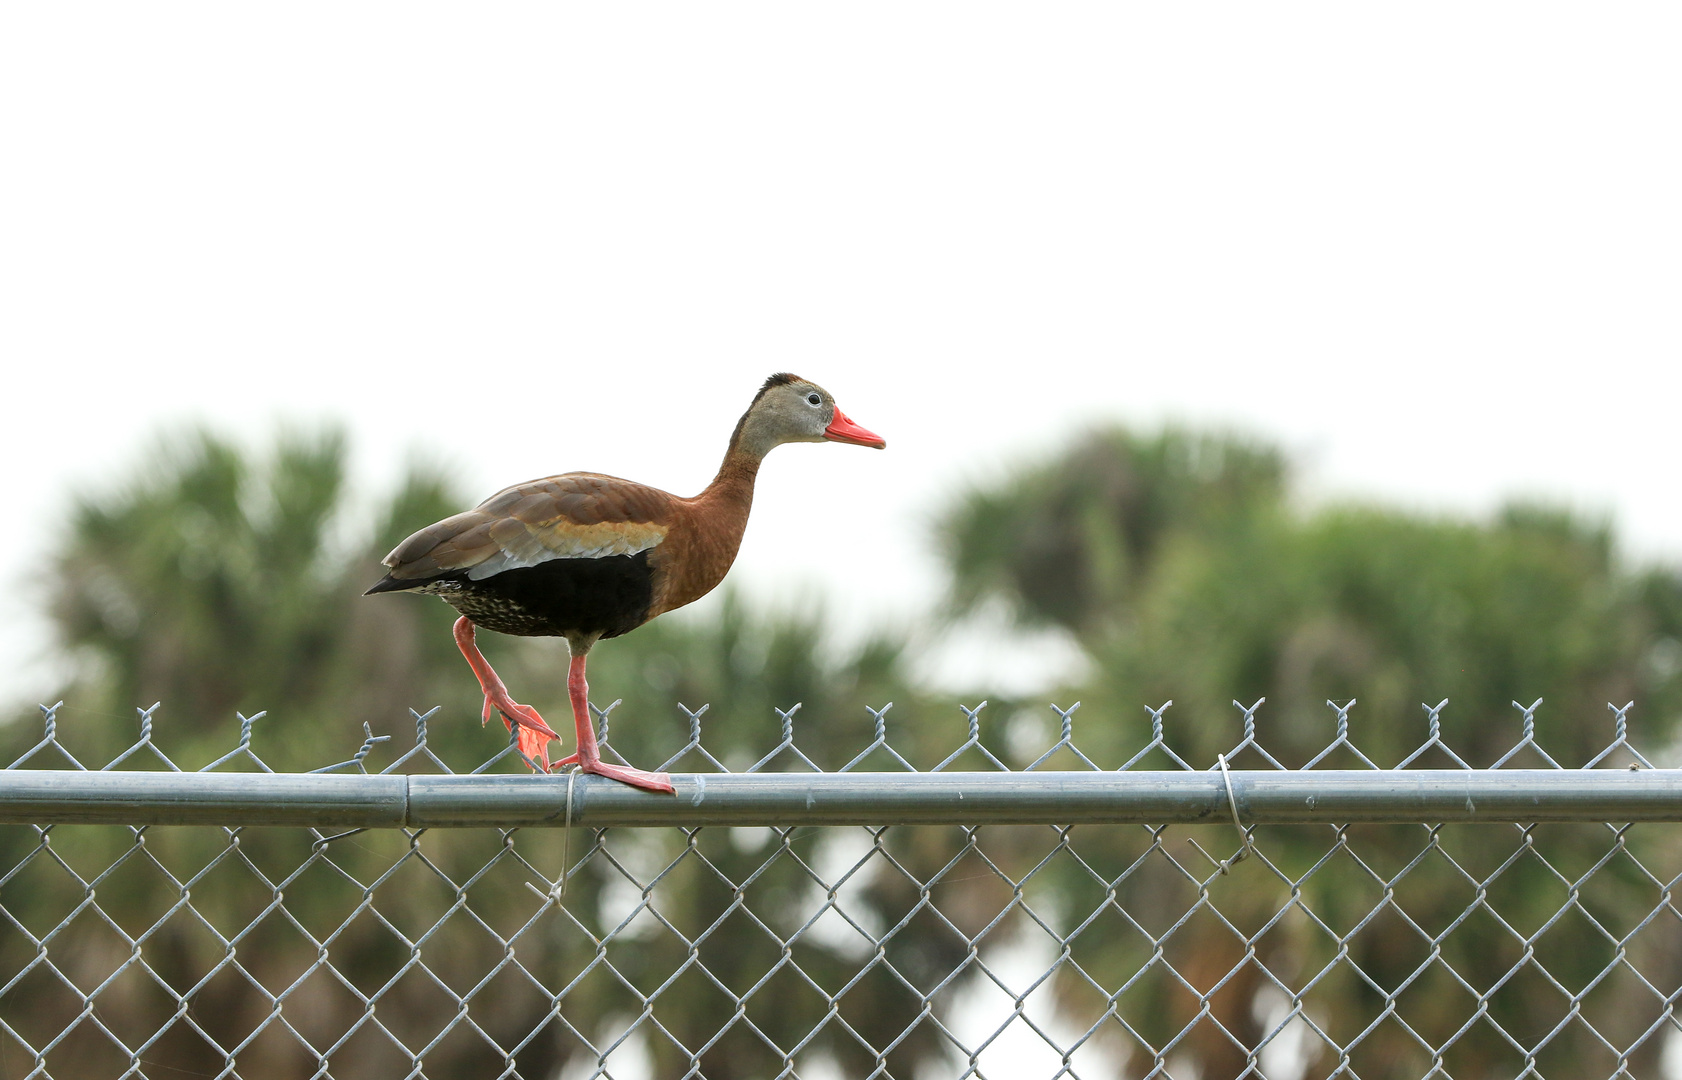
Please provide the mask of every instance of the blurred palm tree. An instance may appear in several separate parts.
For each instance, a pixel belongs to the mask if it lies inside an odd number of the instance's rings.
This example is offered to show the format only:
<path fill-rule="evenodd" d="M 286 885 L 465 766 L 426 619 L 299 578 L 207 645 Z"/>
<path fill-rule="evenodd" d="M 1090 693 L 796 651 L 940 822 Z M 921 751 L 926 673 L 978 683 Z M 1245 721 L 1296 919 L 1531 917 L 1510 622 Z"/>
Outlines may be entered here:
<path fill-rule="evenodd" d="M 1096 761 L 1118 766 L 1152 739 L 1145 706 L 1172 700 L 1167 740 L 1187 761 L 1202 765 L 1241 741 L 1235 700 L 1267 702 L 1258 713 L 1260 742 L 1288 767 L 1299 767 L 1334 740 L 1330 700 L 1360 699 L 1349 729 L 1356 745 L 1382 767 L 1395 765 L 1427 739 L 1421 702 L 1450 701 L 1440 715 L 1443 740 L 1475 765 L 1488 766 L 1519 741 L 1520 718 L 1511 701 L 1546 700 L 1534 717 L 1538 743 L 1568 768 L 1587 762 L 1613 739 L 1606 703 L 1635 700 L 1630 737 L 1644 747 L 1666 746 L 1682 713 L 1682 578 L 1671 571 L 1625 567 L 1607 526 L 1550 508 L 1514 505 L 1482 524 L 1340 505 L 1304 514 L 1293 509 L 1281 455 L 1252 441 L 1171 431 L 1148 437 L 1112 429 L 1080 440 L 1055 458 L 959 498 L 938 526 L 952 572 L 953 611 L 1001 601 L 1025 628 L 1055 624 L 1068 630 L 1093 661 L 1091 680 L 1061 693 L 1083 699 L 1077 742 Z M 1316 929 L 1288 919 L 1252 960 L 1229 929 L 1210 919 L 1188 924 L 1164 954 L 1205 988 L 1238 969 L 1213 1004 L 1214 1018 L 1249 1046 L 1266 1033 L 1264 963 L 1286 971 L 1314 952 Z M 1380 919 L 1354 941 L 1351 959 L 1386 986 L 1396 986 L 1423 959 L 1418 934 L 1398 919 Z M 1408 910 L 1421 925 L 1446 928 L 1470 898 L 1445 860 L 1426 860 L 1407 879 Z M 1157 967 L 1136 997 L 1136 1025 L 1159 1045 L 1197 1017 L 1198 1003 Z M 1345 928 L 1371 908 L 1370 879 L 1325 869 L 1306 881 L 1297 902 Z M 1114 987 L 1151 962 L 1152 947 L 1138 933 L 1090 934 L 1075 945 L 1075 958 Z M 1222 885 L 1221 911 L 1237 925 L 1260 928 L 1291 896 L 1252 863 L 1235 872 L 1249 887 Z M 1520 979 L 1492 1002 L 1492 1015 L 1511 1030 L 1540 1038 L 1557 1016 L 1556 990 Z M 1532 925 L 1563 905 L 1550 870 L 1522 859 L 1492 891 Z M 1343 1030 L 1380 1007 L 1372 989 L 1343 967 L 1311 999 L 1329 1029 Z M 1513 961 L 1511 940 L 1497 933 L 1452 937 L 1441 959 L 1488 985 Z M 1598 900 L 1607 925 L 1632 925 L 1660 902 L 1650 885 L 1619 862 Z M 1247 1062 L 1233 1039 L 1204 1022 L 1183 1046 L 1205 1077 L 1238 1076 Z M 1117 890 L 1125 909 L 1150 910 L 1184 881 L 1160 851 Z M 1363 1075 L 1415 1075 L 1418 1050 L 1391 1025 L 1369 1038 Z M 1457 1043 L 1455 1075 L 1492 1075 L 1510 1049 L 1488 1025 L 1478 1025 Z M 1270 832 L 1269 857 L 1305 872 L 1329 847 L 1323 829 Z M 1610 950 L 1583 944 L 1548 957 L 1548 967 L 1567 984 L 1579 987 L 1613 960 Z M 1463 862 L 1492 868 L 1517 844 L 1510 828 L 1457 833 Z M 1140 853 L 1126 830 L 1082 830 L 1082 854 L 1120 870 Z M 1606 850 L 1604 829 L 1559 830 L 1552 851 L 1567 866 Z M 1450 992 L 1424 996 L 1421 1029 L 1452 1033 L 1468 1003 Z M 1645 1014 L 1638 989 L 1628 1000 L 1600 1000 L 1599 1021 L 1609 1033 Z M 1569 1033 L 1553 1044 L 1561 1075 L 1571 1074 L 1600 1048 Z M 1661 984 L 1677 984 L 1676 940 L 1643 946 Z M 1090 877 L 1079 871 L 1058 881 L 1064 899 L 1092 893 Z M 1418 828 L 1387 836 L 1395 851 L 1419 850 Z M 1319 767 L 1362 767 L 1346 748 Z M 1540 765 L 1538 753 L 1526 749 L 1511 765 Z M 1072 978 L 1063 983 L 1072 1003 L 1085 989 Z M 1637 1057 L 1656 1060 L 1659 1042 L 1651 1039 Z M 1249 750 L 1238 767 L 1269 767 Z M 1447 756 L 1435 750 L 1421 765 L 1447 766 Z M 1213 870 L 1194 855 L 1199 877 Z"/>
<path fill-rule="evenodd" d="M 1277 513 L 1284 494 L 1285 462 L 1277 449 L 1238 435 L 1196 433 L 1172 427 L 1150 438 L 1114 428 L 1088 433 L 1052 459 L 1023 467 L 1001 482 L 968 490 L 946 510 L 936 532 L 937 543 L 951 572 L 950 605 L 953 615 L 963 615 L 985 600 L 1002 600 L 1025 627 L 1058 626 L 1088 640 L 1115 631 L 1128 618 L 1166 544 L 1191 534 L 1213 542 L 1240 534 L 1256 517 Z"/>
<path fill-rule="evenodd" d="M 410 530 L 450 512 L 461 503 L 437 469 L 411 468 L 393 497 L 371 508 L 358 505 L 348 487 L 346 441 L 340 430 L 285 431 L 270 454 L 259 457 L 205 430 L 164 443 L 114 489 L 77 498 L 52 576 L 51 611 L 65 649 L 79 662 L 67 719 L 82 713 L 131 715 L 135 704 L 165 703 L 159 715 L 177 752 L 217 755 L 226 750 L 234 714 L 269 710 L 265 751 L 275 768 L 319 767 L 324 738 L 353 750 L 360 736 L 358 718 L 390 723 L 417 700 L 467 700 L 438 674 L 450 647 L 445 613 L 359 603 L 368 565 Z"/>

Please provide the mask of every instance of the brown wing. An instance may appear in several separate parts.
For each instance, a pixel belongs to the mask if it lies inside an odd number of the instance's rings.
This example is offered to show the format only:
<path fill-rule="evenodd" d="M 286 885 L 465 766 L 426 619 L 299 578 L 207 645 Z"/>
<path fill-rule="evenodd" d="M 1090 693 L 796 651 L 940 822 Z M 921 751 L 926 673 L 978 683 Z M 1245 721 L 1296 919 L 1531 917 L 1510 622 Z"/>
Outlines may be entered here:
<path fill-rule="evenodd" d="M 657 547 L 670 529 L 673 497 L 659 489 L 596 473 L 568 473 L 513 486 L 497 493 L 472 510 L 458 514 L 420 530 L 399 544 L 383 561 L 396 588 L 409 581 L 419 583 L 452 571 L 467 571 L 469 579 L 482 579 L 503 571 L 560 558 L 592 558 L 631 554 Z"/>

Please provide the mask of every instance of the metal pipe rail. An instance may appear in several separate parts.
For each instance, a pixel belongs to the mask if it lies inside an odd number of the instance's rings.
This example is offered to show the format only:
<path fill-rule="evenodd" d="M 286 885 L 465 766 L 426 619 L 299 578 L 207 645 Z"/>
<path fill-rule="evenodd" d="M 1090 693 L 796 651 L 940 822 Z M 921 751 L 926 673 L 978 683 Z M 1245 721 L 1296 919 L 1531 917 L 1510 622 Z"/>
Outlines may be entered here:
<path fill-rule="evenodd" d="M 573 777 L 570 821 L 575 826 L 817 826 L 821 825 L 1175 823 L 1231 824 L 1229 793 L 1221 772 L 1142 772 L 674 774 L 675 797 L 644 792 L 598 777 Z M 0 772 L 0 823 L 281 826 L 396 828 L 562 826 L 568 819 L 567 776 L 515 776 L 116 772 L 18 770 Z M 1243 824 L 1398 822 L 1682 821 L 1682 770 L 1432 770 L 1370 771 L 1232 771 L 1231 796 Z"/>

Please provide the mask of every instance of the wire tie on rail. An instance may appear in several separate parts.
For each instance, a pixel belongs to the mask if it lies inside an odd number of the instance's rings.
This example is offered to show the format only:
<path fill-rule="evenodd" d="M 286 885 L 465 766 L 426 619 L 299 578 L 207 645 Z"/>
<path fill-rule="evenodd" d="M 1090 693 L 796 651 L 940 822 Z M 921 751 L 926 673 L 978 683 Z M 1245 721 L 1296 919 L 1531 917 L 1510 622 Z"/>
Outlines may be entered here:
<path fill-rule="evenodd" d="M 564 898 L 569 873 L 570 857 L 570 843 L 572 828 L 574 783 L 579 770 L 575 767 L 567 770 L 567 783 L 565 813 L 565 821 L 563 833 L 563 860 L 555 896 L 558 901 Z"/>
<path fill-rule="evenodd" d="M 1250 837 L 1240 820 L 1228 765 L 1223 754 L 1218 754 L 1217 759 L 1222 774 L 1233 822 L 1240 835 L 1241 847 L 1231 858 L 1220 863 L 1220 873 L 1226 874 L 1232 866 L 1246 858 L 1250 851 Z"/>

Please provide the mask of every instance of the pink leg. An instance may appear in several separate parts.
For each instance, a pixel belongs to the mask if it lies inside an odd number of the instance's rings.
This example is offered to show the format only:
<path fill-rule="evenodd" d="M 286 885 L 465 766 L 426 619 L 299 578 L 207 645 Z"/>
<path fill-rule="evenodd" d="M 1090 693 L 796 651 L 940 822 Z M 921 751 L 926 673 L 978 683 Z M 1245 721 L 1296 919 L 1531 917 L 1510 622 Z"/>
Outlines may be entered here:
<path fill-rule="evenodd" d="M 519 725 L 517 736 L 520 750 L 543 770 L 548 772 L 547 743 L 560 738 L 535 710 L 512 699 L 503 683 L 476 647 L 474 624 L 464 615 L 454 623 L 454 635 L 459 648 L 477 677 L 485 697 L 482 715 L 482 724 L 499 712 L 510 730 Z"/>
<path fill-rule="evenodd" d="M 589 711 L 587 686 L 585 671 L 587 653 L 579 652 L 572 657 L 569 668 L 568 687 L 576 725 L 578 752 L 558 762 L 557 766 L 576 762 L 584 773 L 599 775 L 652 791 L 667 793 L 676 793 L 668 775 L 602 762 Z"/>

